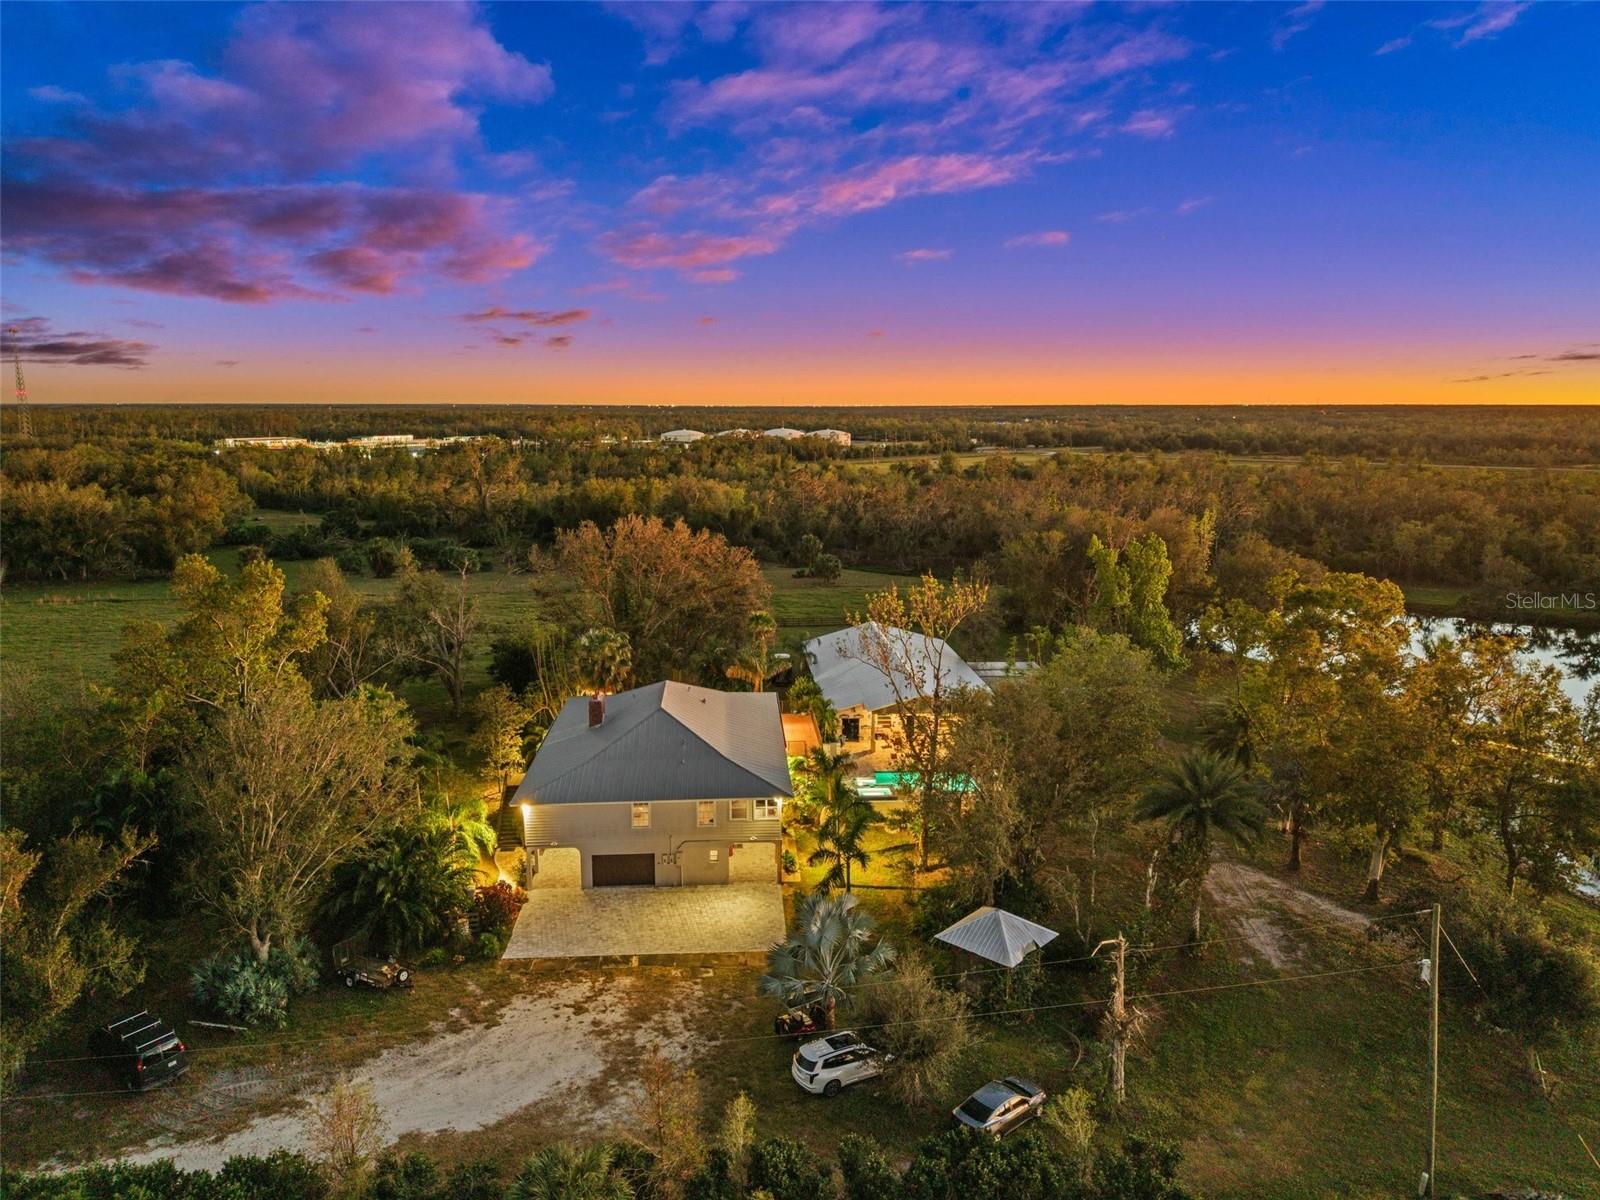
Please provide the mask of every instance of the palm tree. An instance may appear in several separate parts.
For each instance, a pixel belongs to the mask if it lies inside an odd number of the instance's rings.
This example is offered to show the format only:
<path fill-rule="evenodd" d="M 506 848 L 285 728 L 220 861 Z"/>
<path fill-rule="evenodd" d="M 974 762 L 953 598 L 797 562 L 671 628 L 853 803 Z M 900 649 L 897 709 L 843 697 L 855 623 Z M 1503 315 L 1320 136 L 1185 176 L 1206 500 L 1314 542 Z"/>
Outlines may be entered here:
<path fill-rule="evenodd" d="M 758 981 L 758 994 L 779 998 L 792 1009 L 806 1009 L 821 1005 L 827 1029 L 834 1027 L 839 1001 L 864 979 L 893 963 L 896 951 L 880 939 L 871 949 L 866 948 L 875 926 L 870 916 L 858 908 L 854 895 L 830 896 L 819 892 L 806 896 L 797 907 L 795 926 L 784 941 L 769 952 L 767 973 Z"/>
<path fill-rule="evenodd" d="M 1235 760 L 1206 751 L 1190 752 L 1151 786 L 1135 805 L 1135 818 L 1141 821 L 1166 820 L 1174 845 L 1182 844 L 1198 876 L 1194 882 L 1195 894 L 1191 922 L 1191 941 L 1199 942 L 1204 877 L 1209 865 L 1214 837 L 1219 834 L 1246 845 L 1263 831 L 1266 815 L 1258 797 L 1258 786 Z"/>
<path fill-rule="evenodd" d="M 558 1143 L 546 1147 L 527 1159 L 507 1193 L 507 1200 L 630 1200 L 633 1194 L 625 1180 L 613 1170 L 611 1149 L 600 1144 L 578 1149 Z"/>
<path fill-rule="evenodd" d="M 759 611 L 751 614 L 748 623 L 751 644 L 734 663 L 725 669 L 725 676 L 732 680 L 749 684 L 754 692 L 761 693 L 772 674 L 771 647 L 777 635 L 777 623 L 770 612 Z"/>
<path fill-rule="evenodd" d="M 847 773 L 852 762 L 848 756 L 819 748 L 812 751 L 805 767 L 803 789 L 806 799 L 819 814 L 815 830 L 817 846 L 808 859 L 809 866 L 829 864 L 828 872 L 818 885 L 818 891 L 828 891 L 841 886 L 848 892 L 852 889 L 852 866 L 868 867 L 872 857 L 863 846 L 866 833 L 883 819 L 870 803 L 862 799 Z"/>
<path fill-rule="evenodd" d="M 589 690 L 610 693 L 626 688 L 631 680 L 633 670 L 631 642 L 625 633 L 605 627 L 593 627 L 578 636 L 575 645 L 577 670 Z"/>
<path fill-rule="evenodd" d="M 492 859 L 498 847 L 498 835 L 487 817 L 487 804 L 481 795 L 457 795 L 443 790 L 432 793 L 427 800 L 424 821 L 429 827 L 445 830 L 451 834 L 463 854 L 479 861 Z"/>
<path fill-rule="evenodd" d="M 421 949 L 440 940 L 468 904 L 476 868 L 459 849 L 453 832 L 417 823 L 396 828 L 377 837 L 358 856 L 341 863 L 334 871 L 322 909 L 326 919 L 359 926 L 389 954 Z"/>

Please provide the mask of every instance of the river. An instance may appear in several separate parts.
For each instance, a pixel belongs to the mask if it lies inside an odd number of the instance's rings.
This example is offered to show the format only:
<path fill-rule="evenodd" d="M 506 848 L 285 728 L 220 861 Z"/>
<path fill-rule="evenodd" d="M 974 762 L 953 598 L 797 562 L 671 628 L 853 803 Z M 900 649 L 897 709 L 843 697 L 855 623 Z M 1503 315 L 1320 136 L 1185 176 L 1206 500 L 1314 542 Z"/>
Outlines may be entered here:
<path fill-rule="evenodd" d="M 1513 635 L 1523 638 L 1524 648 L 1520 656 L 1524 661 L 1556 667 L 1561 673 L 1563 692 L 1581 709 L 1600 675 L 1600 632 L 1572 630 L 1516 623 L 1476 622 L 1461 618 L 1429 617 L 1412 617 L 1414 628 L 1412 650 L 1420 653 L 1423 636 L 1446 634 L 1458 638 L 1477 632 Z"/>

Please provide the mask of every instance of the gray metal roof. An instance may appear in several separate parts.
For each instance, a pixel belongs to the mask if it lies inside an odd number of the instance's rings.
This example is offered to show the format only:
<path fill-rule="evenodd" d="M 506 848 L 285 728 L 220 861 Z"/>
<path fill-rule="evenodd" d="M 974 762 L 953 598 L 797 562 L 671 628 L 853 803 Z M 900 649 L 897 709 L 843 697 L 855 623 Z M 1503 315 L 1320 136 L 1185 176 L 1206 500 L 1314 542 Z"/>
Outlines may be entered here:
<path fill-rule="evenodd" d="M 963 687 L 989 691 L 988 685 L 944 640 L 871 622 L 810 639 L 803 648 L 811 664 L 812 676 L 827 701 L 839 712 L 858 706 L 875 711 L 894 706 L 899 700 L 932 693 L 936 669 L 946 692 Z M 873 643 L 887 644 L 897 673 L 894 683 L 873 661 L 863 661 Z M 902 695 L 897 697 L 896 682 Z"/>
<path fill-rule="evenodd" d="M 1000 909 L 985 905 L 934 936 L 941 941 L 1007 967 L 1015 967 L 1030 953 L 1054 940 L 1058 936 L 1057 932 Z"/>
<path fill-rule="evenodd" d="M 752 798 L 792 794 L 779 707 L 775 694 L 729 693 L 666 680 L 606 697 L 604 722 L 592 729 L 588 723 L 588 696 L 569 699 L 553 723 L 516 792 L 515 801 L 541 804 L 620 803 Z"/>

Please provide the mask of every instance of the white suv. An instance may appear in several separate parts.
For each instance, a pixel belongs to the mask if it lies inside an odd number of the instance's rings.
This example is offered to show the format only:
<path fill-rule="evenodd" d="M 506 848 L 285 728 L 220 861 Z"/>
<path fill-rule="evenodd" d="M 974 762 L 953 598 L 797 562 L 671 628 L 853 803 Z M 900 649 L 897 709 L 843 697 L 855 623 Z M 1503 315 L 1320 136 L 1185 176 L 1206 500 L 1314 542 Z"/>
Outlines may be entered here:
<path fill-rule="evenodd" d="M 864 1043 L 854 1032 L 841 1031 L 802 1045 L 793 1057 L 792 1076 L 805 1091 L 832 1098 L 845 1086 L 881 1075 L 884 1064 L 893 1058 Z"/>

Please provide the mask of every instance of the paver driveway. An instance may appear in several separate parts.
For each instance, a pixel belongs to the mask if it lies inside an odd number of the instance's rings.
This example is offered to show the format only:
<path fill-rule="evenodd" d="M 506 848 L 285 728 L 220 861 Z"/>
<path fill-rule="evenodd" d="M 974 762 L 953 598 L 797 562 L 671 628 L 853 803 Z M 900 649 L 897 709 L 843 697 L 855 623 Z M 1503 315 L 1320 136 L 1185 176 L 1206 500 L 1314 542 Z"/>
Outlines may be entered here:
<path fill-rule="evenodd" d="M 592 889 L 552 889 L 531 891 L 519 917 L 504 957 L 509 959 L 751 952 L 767 950 L 786 935 L 781 889 L 775 882 L 693 887 L 612 887 Z"/>

